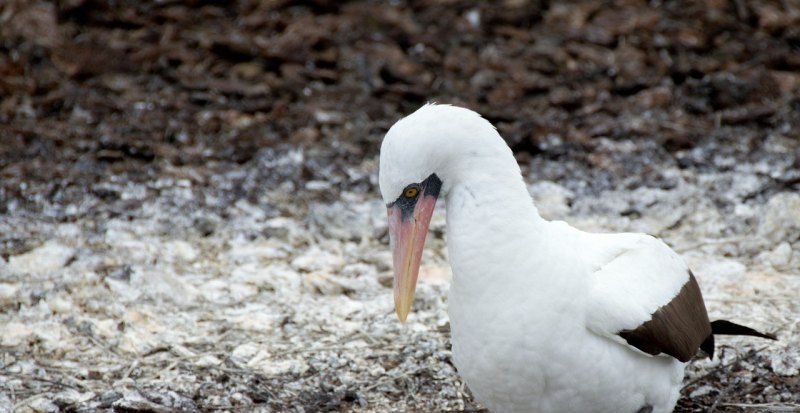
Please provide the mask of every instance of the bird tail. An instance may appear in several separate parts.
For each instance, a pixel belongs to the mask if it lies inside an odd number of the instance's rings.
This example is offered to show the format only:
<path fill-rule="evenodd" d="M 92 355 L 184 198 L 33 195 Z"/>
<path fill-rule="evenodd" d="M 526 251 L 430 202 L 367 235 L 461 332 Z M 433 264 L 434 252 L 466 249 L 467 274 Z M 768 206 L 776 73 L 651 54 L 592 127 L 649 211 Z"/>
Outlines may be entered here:
<path fill-rule="evenodd" d="M 738 335 L 751 336 L 774 340 L 778 338 L 773 334 L 760 332 L 751 328 L 725 320 L 716 320 L 711 322 L 712 334 L 717 335 Z"/>
<path fill-rule="evenodd" d="M 725 320 L 716 320 L 711 323 L 712 332 L 701 345 L 701 350 L 711 359 L 713 359 L 715 345 L 714 340 L 714 335 L 738 335 L 751 336 L 774 340 L 778 340 L 774 334 L 766 333 L 762 333 L 754 329 Z"/>

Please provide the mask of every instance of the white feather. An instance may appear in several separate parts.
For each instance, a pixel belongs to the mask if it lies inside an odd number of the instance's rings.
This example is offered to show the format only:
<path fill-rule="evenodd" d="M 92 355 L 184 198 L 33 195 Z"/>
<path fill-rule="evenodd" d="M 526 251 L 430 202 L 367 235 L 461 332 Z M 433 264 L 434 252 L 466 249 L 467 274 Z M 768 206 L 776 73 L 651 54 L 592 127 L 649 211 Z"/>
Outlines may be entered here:
<path fill-rule="evenodd" d="M 678 293 L 689 278 L 689 271 L 682 259 L 663 242 L 651 236 L 643 234 L 587 234 L 592 245 L 601 245 L 603 254 L 611 255 L 611 259 L 601 256 L 596 266 L 587 305 L 587 326 L 591 331 L 624 343 L 617 333 L 622 330 L 634 329 L 649 319 L 658 308 L 670 302 Z"/>

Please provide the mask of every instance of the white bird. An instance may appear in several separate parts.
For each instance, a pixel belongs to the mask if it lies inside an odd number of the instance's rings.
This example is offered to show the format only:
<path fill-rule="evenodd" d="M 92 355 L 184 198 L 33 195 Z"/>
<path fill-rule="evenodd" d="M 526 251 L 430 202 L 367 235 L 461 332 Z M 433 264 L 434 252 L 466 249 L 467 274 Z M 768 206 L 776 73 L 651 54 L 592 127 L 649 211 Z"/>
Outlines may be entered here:
<path fill-rule="evenodd" d="M 492 125 L 475 112 L 454 106 L 429 104 L 394 124 L 385 136 L 380 153 L 380 190 L 387 205 L 395 275 L 394 293 L 397 316 L 404 322 L 412 304 L 425 238 L 436 201 L 441 196 L 445 201 L 448 251 L 453 274 L 448 301 L 454 363 L 477 400 L 496 413 L 528 412 L 671 413 L 678 399 L 685 364 L 701 350 L 711 357 L 714 346 L 712 333 L 754 335 L 767 338 L 775 337 L 722 320 L 710 324 L 698 284 L 682 259 L 663 242 L 651 236 L 637 233 L 601 234 L 583 232 L 563 222 L 548 221 L 539 216 L 511 151 Z"/>

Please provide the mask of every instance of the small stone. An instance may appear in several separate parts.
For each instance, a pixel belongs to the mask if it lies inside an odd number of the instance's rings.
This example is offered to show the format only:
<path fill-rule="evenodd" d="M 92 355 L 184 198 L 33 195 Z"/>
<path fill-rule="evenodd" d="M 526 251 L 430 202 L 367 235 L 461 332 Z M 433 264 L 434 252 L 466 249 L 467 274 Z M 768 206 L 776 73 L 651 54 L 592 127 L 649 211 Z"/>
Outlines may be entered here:
<path fill-rule="evenodd" d="M 777 270 L 781 271 L 789 269 L 792 257 L 792 249 L 791 245 L 787 242 L 782 242 L 775 248 L 771 251 L 768 257 L 770 264 Z"/>
<path fill-rule="evenodd" d="M 332 186 L 330 182 L 318 180 L 310 180 L 305 185 L 305 189 L 312 191 L 326 191 L 331 190 Z"/>
<path fill-rule="evenodd" d="M 231 73 L 243 79 L 251 80 L 256 79 L 263 74 L 263 70 L 262 65 L 256 62 L 244 62 L 233 65 L 231 68 Z"/>
<path fill-rule="evenodd" d="M 9 304 L 14 304 L 18 300 L 19 284 L 0 283 L 0 308 L 5 306 Z"/>
<path fill-rule="evenodd" d="M 464 13 L 464 17 L 469 23 L 473 28 L 479 28 L 481 23 L 481 13 L 479 9 L 473 8 Z"/>
<path fill-rule="evenodd" d="M 235 362 L 239 364 L 246 365 L 260 350 L 259 346 L 254 343 L 248 343 L 237 346 L 232 352 L 231 355 L 231 359 Z"/>
<path fill-rule="evenodd" d="M 137 390 L 128 390 L 124 392 L 124 396 L 113 403 L 113 411 L 141 411 L 166 412 L 167 410 L 160 405 L 149 400 L 143 396 Z M 115 383 L 115 387 L 120 385 L 121 380 Z M 123 384 L 126 386 L 131 386 L 134 384 Z"/>
<path fill-rule="evenodd" d="M 26 406 L 36 413 L 56 413 L 61 411 L 58 406 L 50 400 L 44 397 L 40 397 L 30 401 Z"/>
<path fill-rule="evenodd" d="M 257 295 L 259 290 L 258 286 L 250 284 L 240 283 L 235 284 L 231 284 L 228 288 L 230 297 L 234 301 L 238 302 L 250 297 Z"/>
<path fill-rule="evenodd" d="M 55 241 L 51 241 L 26 253 L 10 257 L 8 266 L 11 271 L 24 274 L 42 274 L 60 269 L 64 267 L 74 255 L 74 250 Z"/>
<path fill-rule="evenodd" d="M 194 261 L 198 256 L 196 249 L 192 245 L 185 241 L 180 240 L 176 240 L 165 244 L 166 253 L 172 256 L 177 259 L 189 262 Z"/>
<path fill-rule="evenodd" d="M 338 295 L 345 292 L 345 287 L 332 276 L 328 274 L 320 272 L 313 272 L 304 275 L 303 280 L 307 288 L 322 295 Z"/>
<path fill-rule="evenodd" d="M 210 217 L 202 217 L 195 220 L 195 224 L 194 226 L 195 230 L 203 236 L 206 237 L 214 234 L 217 229 L 218 225 L 218 220 Z"/>
<path fill-rule="evenodd" d="M 343 122 L 344 118 L 343 114 L 339 112 L 331 111 L 318 110 L 313 113 L 313 115 L 316 121 L 321 124 L 339 124 Z"/>
<path fill-rule="evenodd" d="M 93 392 L 82 393 L 74 389 L 65 389 L 55 395 L 54 400 L 57 405 L 71 405 L 86 401 L 91 399 L 95 396 Z"/>
<path fill-rule="evenodd" d="M 210 355 L 205 355 L 198 359 L 195 363 L 196 366 L 201 367 L 210 367 L 217 366 L 221 364 L 221 362 L 217 357 Z"/>
<path fill-rule="evenodd" d="M 243 330 L 261 332 L 275 328 L 280 320 L 279 316 L 273 313 L 265 312 L 263 310 L 257 311 L 251 310 L 239 313 L 232 314 L 229 319 L 231 324 Z"/>
<path fill-rule="evenodd" d="M 690 398 L 695 398 L 703 396 L 708 394 L 712 392 L 718 392 L 718 390 L 712 386 L 706 385 L 699 387 L 690 393 Z"/>
<path fill-rule="evenodd" d="M 304 253 L 292 260 L 291 264 L 295 269 L 303 271 L 315 271 L 326 270 L 332 272 L 337 272 L 344 266 L 345 261 L 340 257 L 323 250 L 316 246 L 312 246 L 305 251 Z"/>
<path fill-rule="evenodd" d="M 72 302 L 64 298 L 60 297 L 55 297 L 47 299 L 47 304 L 51 312 L 58 314 L 65 314 L 70 312 L 73 307 Z"/>
<path fill-rule="evenodd" d="M 528 189 L 529 193 L 534 197 L 534 203 L 542 217 L 549 219 L 563 219 L 570 213 L 570 205 L 574 196 L 573 192 L 551 181 L 542 181 L 531 185 Z"/>
<path fill-rule="evenodd" d="M 196 353 L 193 351 L 179 344 L 174 344 L 170 347 L 170 351 L 177 355 L 178 356 L 183 358 L 187 358 L 194 357 Z"/>
<path fill-rule="evenodd" d="M 32 334 L 32 328 L 22 323 L 16 322 L 9 322 L 3 326 L 3 334 L 0 335 L 0 345 L 10 347 L 20 345 L 28 336 Z"/>
<path fill-rule="evenodd" d="M 777 374 L 781 376 L 791 377 L 800 374 L 800 352 L 795 343 L 794 347 L 790 342 L 784 351 L 770 353 L 770 362 L 772 370 Z"/>
<path fill-rule="evenodd" d="M 288 360 L 269 360 L 254 367 L 264 372 L 266 375 L 277 376 L 289 374 L 301 374 L 307 371 L 309 367 L 307 363 L 303 361 L 290 359 Z"/>
<path fill-rule="evenodd" d="M 759 235 L 772 242 L 773 244 L 800 239 L 800 194 L 784 192 L 774 195 L 767 203 L 763 217 L 758 230 Z"/>
<path fill-rule="evenodd" d="M 297 143 L 313 143 L 320 139 L 321 134 L 318 129 L 314 127 L 308 127 L 308 126 L 299 129 L 291 135 L 290 140 Z"/>
<path fill-rule="evenodd" d="M 671 104 L 673 97 L 670 87 L 658 86 L 652 88 L 643 90 L 634 96 L 634 100 L 638 106 L 649 109 L 658 108 L 666 108 Z"/>
<path fill-rule="evenodd" d="M 14 406 L 14 404 L 8 394 L 4 393 L 0 393 L 0 411 L 5 412 L 10 412 Z"/>

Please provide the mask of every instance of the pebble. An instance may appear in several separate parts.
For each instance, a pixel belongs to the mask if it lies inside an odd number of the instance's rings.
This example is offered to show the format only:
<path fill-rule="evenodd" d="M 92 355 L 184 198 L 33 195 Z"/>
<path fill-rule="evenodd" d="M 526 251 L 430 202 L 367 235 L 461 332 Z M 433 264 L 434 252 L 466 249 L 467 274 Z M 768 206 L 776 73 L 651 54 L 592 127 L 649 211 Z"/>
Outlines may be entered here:
<path fill-rule="evenodd" d="M 251 242 L 232 244 L 230 249 L 225 257 L 237 263 L 257 262 L 264 261 L 279 260 L 287 258 L 290 254 L 285 250 L 289 247 L 285 243 L 270 239 Z"/>
<path fill-rule="evenodd" d="M 27 403 L 27 407 L 33 412 L 38 413 L 57 413 L 61 411 L 59 407 L 52 401 L 45 397 L 39 397 L 32 400 Z"/>
<path fill-rule="evenodd" d="M 18 293 L 20 289 L 19 284 L 0 283 L 0 308 L 10 304 L 13 304 L 19 300 Z"/>
<path fill-rule="evenodd" d="M 267 361 L 256 366 L 260 370 L 265 374 L 277 376 L 287 374 L 301 374 L 307 371 L 309 368 L 308 364 L 301 360 L 289 359 L 279 360 Z"/>
<path fill-rule="evenodd" d="M 43 274 L 63 268 L 74 255 L 75 250 L 55 241 L 50 241 L 26 253 L 9 257 L 8 268 L 11 272 L 25 274 Z"/>
<path fill-rule="evenodd" d="M 689 398 L 695 398 L 703 396 L 708 394 L 712 392 L 718 392 L 718 389 L 712 386 L 706 385 L 699 387 L 690 393 Z"/>
<path fill-rule="evenodd" d="M 81 393 L 77 390 L 73 389 L 65 389 L 55 395 L 53 399 L 57 404 L 62 406 L 75 404 L 89 400 L 94 397 L 94 393 L 90 392 Z"/>
<path fill-rule="evenodd" d="M 260 351 L 260 347 L 254 343 L 246 343 L 236 347 L 231 353 L 231 359 L 235 362 L 242 365 L 246 364 Z"/>
<path fill-rule="evenodd" d="M 18 322 L 13 321 L 6 323 L 3 327 L 3 334 L 0 335 L 0 345 L 10 347 L 17 346 L 23 343 L 24 340 L 32 333 L 32 329 L 28 325 Z"/>
<path fill-rule="evenodd" d="M 141 292 L 146 296 L 150 298 L 170 301 L 180 305 L 192 305 L 200 294 L 192 285 L 188 283 L 186 278 L 174 273 L 162 270 L 151 269 L 149 270 L 137 271 L 132 274 L 129 288 L 131 288 Z"/>
<path fill-rule="evenodd" d="M 232 325 L 243 330 L 260 332 L 276 328 L 277 323 L 281 322 L 281 315 L 277 313 L 273 310 L 256 301 L 226 310 L 222 315 Z"/>
<path fill-rule="evenodd" d="M 188 262 L 196 260 L 198 256 L 198 252 L 192 245 L 185 241 L 181 240 L 176 240 L 165 243 L 164 248 L 164 255 L 171 256 L 176 259 Z"/>
<path fill-rule="evenodd" d="M 571 209 L 570 205 L 576 194 L 562 186 L 550 181 L 540 181 L 528 187 L 528 189 L 541 216 L 547 219 L 553 220 L 557 220 L 566 218 Z"/>
<path fill-rule="evenodd" d="M 259 290 L 258 286 L 250 284 L 237 283 L 235 284 L 230 284 L 228 288 L 230 298 L 235 302 L 239 302 L 251 297 L 258 295 Z"/>
<path fill-rule="evenodd" d="M 46 302 L 48 307 L 52 313 L 57 314 L 65 314 L 70 312 L 73 308 L 72 302 L 66 298 L 60 297 L 50 297 Z"/>
<path fill-rule="evenodd" d="M 342 257 L 320 249 L 317 245 L 313 245 L 296 258 L 291 261 L 292 267 L 298 270 L 305 271 L 324 271 L 335 272 L 340 270 L 346 264 Z"/>
<path fill-rule="evenodd" d="M 339 295 L 349 290 L 334 276 L 325 272 L 315 271 L 304 275 L 303 278 L 304 283 L 309 290 L 324 295 Z"/>
<path fill-rule="evenodd" d="M 222 362 L 217 357 L 210 355 L 204 355 L 197 359 L 195 363 L 198 367 L 212 367 L 220 365 Z"/>
<path fill-rule="evenodd" d="M 797 349 L 800 344 L 797 338 L 793 338 L 794 343 L 788 343 L 783 351 L 774 352 L 770 354 L 771 369 L 781 376 L 792 377 L 800 374 L 800 350 Z"/>
<path fill-rule="evenodd" d="M 10 395 L 4 392 L 0 392 L 0 412 L 11 412 L 14 405 L 10 397 Z"/>
<path fill-rule="evenodd" d="M 790 267 L 793 253 L 791 245 L 787 242 L 781 242 L 771 251 L 768 258 L 770 263 L 775 269 L 779 271 L 788 270 Z"/>
<path fill-rule="evenodd" d="M 783 242 L 791 242 L 800 239 L 800 194 L 794 193 L 779 193 L 770 198 L 765 208 L 764 214 L 758 230 L 759 236 L 763 237 L 773 245 Z"/>

